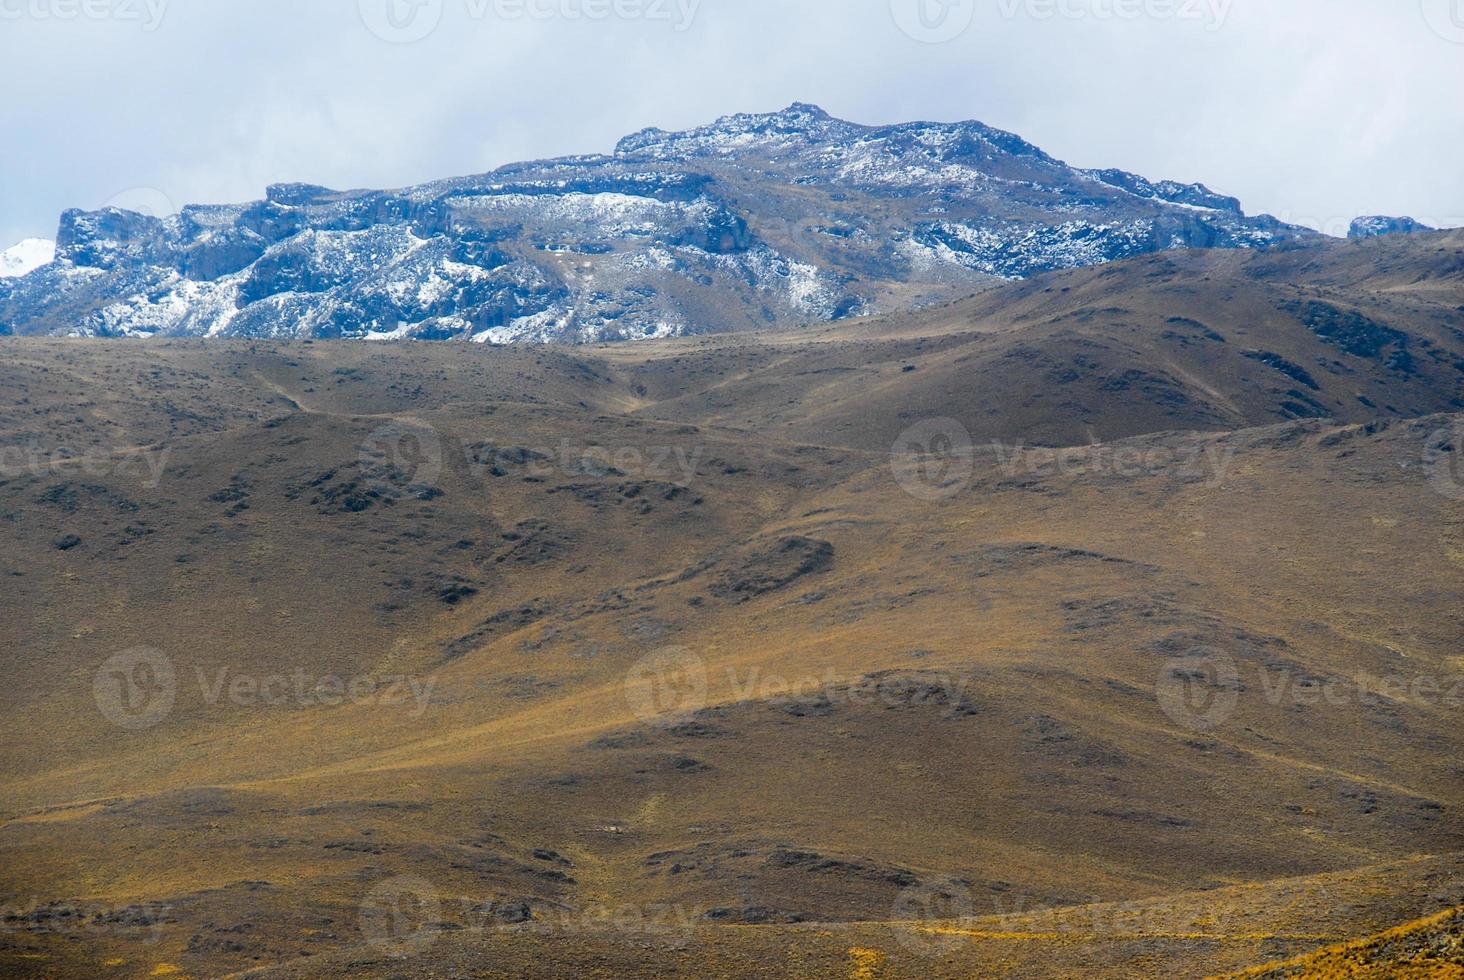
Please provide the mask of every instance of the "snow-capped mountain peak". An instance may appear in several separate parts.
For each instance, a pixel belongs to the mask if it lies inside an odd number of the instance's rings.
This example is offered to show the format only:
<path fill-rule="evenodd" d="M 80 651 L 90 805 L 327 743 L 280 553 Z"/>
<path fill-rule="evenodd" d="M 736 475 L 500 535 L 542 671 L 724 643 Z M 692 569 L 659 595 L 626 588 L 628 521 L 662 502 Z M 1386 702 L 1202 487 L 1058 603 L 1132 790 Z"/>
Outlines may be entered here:
<path fill-rule="evenodd" d="M 56 248 L 55 241 L 44 239 L 32 238 L 23 240 L 11 247 L 0 252 L 0 278 L 13 278 L 23 276 L 40 267 L 53 261 Z"/>
<path fill-rule="evenodd" d="M 394 191 L 341 191 L 305 184 L 273 184 L 262 201 L 242 205 L 190 206 L 164 220 L 120 210 L 68 211 L 61 217 L 54 262 L 0 283 L 0 334 L 289 336 L 591 342 L 810 323 L 946 300 L 993 282 L 1179 247 L 1260 247 L 1313 234 L 1243 212 L 1239 202 L 1200 185 L 1150 180 L 1123 171 L 1075 169 L 1014 134 L 973 121 L 872 126 L 843 121 L 808 103 L 796 103 L 778 112 L 730 115 L 684 133 L 648 129 L 619 141 L 616 152 L 531 162 Z"/>

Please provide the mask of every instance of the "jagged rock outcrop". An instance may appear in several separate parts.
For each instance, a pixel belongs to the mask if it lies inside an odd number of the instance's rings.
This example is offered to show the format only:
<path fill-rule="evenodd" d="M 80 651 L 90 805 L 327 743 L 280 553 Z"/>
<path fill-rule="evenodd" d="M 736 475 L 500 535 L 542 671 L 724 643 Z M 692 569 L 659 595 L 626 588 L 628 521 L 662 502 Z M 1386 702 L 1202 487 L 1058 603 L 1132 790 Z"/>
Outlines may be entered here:
<path fill-rule="evenodd" d="M 687 132 L 644 131 L 622 140 L 613 153 L 511 165 L 485 175 L 445 180 L 397 191 L 341 191 L 305 184 L 272 185 L 263 201 L 242 205 L 197 205 L 162 220 L 115 209 L 62 215 L 55 260 L 22 277 L 0 280 L 0 334 L 165 335 L 593 341 L 749 329 L 779 324 L 824 321 L 943 300 L 999 279 L 1100 263 L 1147 252 L 1190 247 L 1263 247 L 1312 235 L 1268 217 L 1247 218 L 1237 201 L 1201 186 L 1152 181 L 1119 170 L 1076 170 L 1012 134 L 974 122 L 864 126 L 836 119 L 814 106 L 797 104 L 779 113 L 731 116 Z"/>
<path fill-rule="evenodd" d="M 1354 220 L 1351 224 L 1348 235 L 1349 239 L 1365 239 L 1397 234 L 1411 234 L 1435 231 L 1436 229 L 1421 223 L 1410 217 L 1374 216 L 1365 216 Z"/>

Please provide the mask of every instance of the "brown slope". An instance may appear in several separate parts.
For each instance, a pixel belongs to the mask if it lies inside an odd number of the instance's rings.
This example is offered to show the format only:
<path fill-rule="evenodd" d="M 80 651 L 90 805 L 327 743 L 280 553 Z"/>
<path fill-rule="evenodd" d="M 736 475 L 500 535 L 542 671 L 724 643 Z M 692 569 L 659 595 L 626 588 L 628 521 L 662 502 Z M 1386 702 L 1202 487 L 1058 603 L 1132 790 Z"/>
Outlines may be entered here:
<path fill-rule="evenodd" d="M 897 385 L 929 383 L 934 371 L 892 367 L 980 342 L 958 332 L 878 341 L 768 335 L 715 347 L 686 342 L 587 352 L 383 348 L 28 345 L 27 384 L 49 410 L 70 395 L 44 378 L 55 357 L 82 379 L 127 359 L 147 394 L 139 415 L 171 401 L 202 422 L 172 438 L 162 480 L 119 467 L 50 464 L 3 477 L 5 669 L 0 895 L 17 925 L 1 950 L 11 965 L 53 973 L 145 975 L 161 964 L 201 976 L 320 956 L 339 970 L 493 971 L 450 945 L 403 966 L 373 946 L 358 914 L 378 887 L 408 875 L 458 902 L 444 922 L 469 928 L 482 905 L 549 924 L 547 939 L 493 952 L 521 971 L 525 947 L 544 976 L 585 968 L 714 976 L 753 955 L 769 968 L 823 975 L 876 967 L 851 951 L 879 952 L 886 976 L 1021 967 L 1042 976 L 1081 964 L 1157 974 L 1168 956 L 1199 972 L 1305 951 L 1300 931 L 1284 940 L 1138 937 L 1066 960 L 1065 942 L 947 962 L 873 924 L 804 933 L 722 931 L 666 957 L 636 929 L 575 944 L 576 924 L 596 909 L 667 910 L 701 923 L 807 920 L 884 923 L 956 883 L 979 911 L 1005 911 L 1014 892 L 1041 906 L 1155 900 L 1178 891 L 1335 873 L 1464 847 L 1458 731 L 1446 681 L 1459 675 L 1461 591 L 1456 415 L 1346 427 L 1305 420 L 1221 435 L 1148 435 L 1053 457 L 982 450 L 946 462 L 952 485 L 938 488 L 879 452 L 801 445 L 778 413 L 823 414 L 806 435 L 878 447 L 892 407 L 867 385 L 869 411 L 837 432 L 838 373 L 898 371 Z M 425 703 L 331 705 L 206 697 L 205 677 L 409 675 L 432 688 Z M 97 670 L 111 655 L 142 643 L 166 651 L 180 677 L 174 709 L 148 730 L 121 731 L 97 709 Z M 706 681 L 668 716 L 646 713 L 645 658 L 665 651 Z M 428 441 L 426 473 L 415 442 L 385 462 L 361 446 L 402 426 Z M 255 382 L 167 388 L 144 362 Z M 1229 706 L 1209 724 L 1172 699 L 1175 684 Z M 23 413 L 10 413 L 7 432 L 37 431 Z M 713 413 L 693 405 L 743 389 Z M 1438 887 L 1421 873 L 1401 889 Z"/>
<path fill-rule="evenodd" d="M 1077 445 L 1168 429 L 1220 430 L 1310 416 L 1356 421 L 1458 410 L 1464 402 L 1464 242 L 1456 233 L 1358 243 L 1343 242 L 1275 253 L 1191 252 L 1145 257 L 1093 269 L 1037 277 L 901 321 L 885 318 L 822 330 L 796 345 L 785 335 L 768 335 L 758 342 L 710 340 L 671 348 L 631 370 L 660 403 L 644 411 L 662 417 L 706 419 L 805 441 L 885 449 L 915 420 L 943 416 L 958 419 L 974 440 Z"/>
<path fill-rule="evenodd" d="M 620 564 L 671 572 L 612 580 L 627 599 L 556 610 L 472 648 L 440 670 L 442 700 L 420 718 L 382 710 L 176 713 L 156 737 L 107 742 L 111 786 L 76 771 L 11 782 L 6 798 L 110 798 L 95 806 L 26 815 L 6 827 L 20 894 L 176 906 L 177 938 L 268 900 L 308 920 L 332 919 L 326 942 L 350 941 L 338 913 L 383 874 L 422 874 L 445 890 L 545 909 L 597 901 L 661 903 L 718 914 L 884 919 L 905 890 L 955 875 L 986 902 L 1018 882 L 1045 903 L 1146 896 L 1174 888 L 1335 868 L 1457 843 L 1448 712 L 1433 704 L 1271 703 L 1253 680 L 1232 724 L 1199 736 L 1157 710 L 1152 687 L 1174 643 L 1221 645 L 1248 670 L 1271 669 L 1292 680 L 1390 669 L 1393 652 L 1370 637 L 1408 623 L 1407 656 L 1444 670 L 1457 621 L 1420 625 L 1452 600 L 1437 594 L 1452 559 L 1427 548 L 1440 505 L 1421 471 L 1379 495 L 1373 475 L 1419 459 L 1433 426 L 1369 433 L 1298 429 L 1239 437 L 1229 481 L 1210 486 L 1166 469 L 1136 481 L 1082 466 L 1064 476 L 1011 478 L 996 468 L 949 508 L 912 508 L 882 464 L 821 490 L 738 547 L 714 548 L 684 573 L 660 559 L 680 531 L 652 515 L 634 524 L 659 546 L 656 559 L 620 556 Z M 624 692 L 625 671 L 648 649 L 687 641 L 708 666 L 710 710 L 671 730 L 638 722 Z M 1378 554 L 1354 566 L 1299 529 L 1297 510 L 1321 499 L 1339 537 Z M 830 542 L 834 564 L 767 576 L 771 545 L 791 537 Z M 1172 515 L 1204 514 L 1200 527 L 1225 546 L 1174 551 L 1171 520 L 1153 522 L 1151 498 Z M 816 692 L 738 694 L 753 675 L 836 680 L 830 705 Z M 471 625 L 503 607 L 496 594 L 438 618 Z M 281 956 L 281 933 L 253 937 L 231 960 Z M 413 633 L 419 656 L 439 655 L 449 624 Z M 544 878 L 530 851 L 547 846 L 575 867 Z M 86 867 L 109 867 L 112 884 L 102 893 L 86 883 Z M 226 953 L 199 939 L 189 970 Z M 319 653 L 299 646 L 277 652 L 315 666 Z M 83 689 L 58 698 L 79 717 Z M 1293 600 L 1283 611 L 1251 580 Z M 213 845 L 191 846 L 202 820 Z M 606 516 L 583 503 L 586 528 Z M 1371 745 L 1362 767 L 1347 745 Z M 1353 593 L 1387 587 L 1369 604 Z M 54 722 L 35 729 L 54 745 Z M 970 694 L 953 701 L 943 680 Z"/>

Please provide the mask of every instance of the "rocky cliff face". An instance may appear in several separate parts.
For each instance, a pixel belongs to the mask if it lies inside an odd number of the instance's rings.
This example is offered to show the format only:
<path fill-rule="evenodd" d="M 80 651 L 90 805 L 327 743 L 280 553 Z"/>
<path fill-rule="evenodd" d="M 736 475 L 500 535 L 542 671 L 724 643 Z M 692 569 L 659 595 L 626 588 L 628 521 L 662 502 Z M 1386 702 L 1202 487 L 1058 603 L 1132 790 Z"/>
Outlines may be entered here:
<path fill-rule="evenodd" d="M 687 133 L 647 130 L 622 140 L 613 153 L 512 165 L 484 175 L 441 181 L 396 191 L 339 191 L 299 184 L 270 186 L 265 200 L 246 205 L 190 206 L 164 220 L 119 210 L 64 213 L 54 261 L 20 278 L 0 280 L 0 333 L 124 336 L 172 335 L 456 339 L 499 343 L 548 340 L 580 342 L 750 329 L 916 306 L 1042 271 L 1091 265 L 1141 253 L 1188 247 L 1263 247 L 1311 235 L 1269 217 L 1247 218 L 1237 201 L 1196 185 L 1151 181 L 1122 171 L 1073 169 L 1018 137 L 975 122 L 868 127 L 835 119 L 814 106 L 797 104 L 779 113 L 731 116 Z"/>
<path fill-rule="evenodd" d="M 1437 230 L 1410 217 L 1374 216 L 1366 216 L 1354 220 L 1351 224 L 1348 235 L 1349 239 L 1364 239 L 1396 234 L 1411 234 L 1429 232 Z"/>

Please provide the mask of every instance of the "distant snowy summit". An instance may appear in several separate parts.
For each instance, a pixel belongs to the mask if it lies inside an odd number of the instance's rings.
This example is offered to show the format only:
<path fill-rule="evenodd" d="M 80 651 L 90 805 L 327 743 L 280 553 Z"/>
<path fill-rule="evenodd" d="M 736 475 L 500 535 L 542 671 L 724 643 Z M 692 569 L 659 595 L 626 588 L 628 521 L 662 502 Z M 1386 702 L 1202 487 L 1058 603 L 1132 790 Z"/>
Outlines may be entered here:
<path fill-rule="evenodd" d="M 1348 235 L 1349 239 L 1363 239 L 1402 234 L 1412 234 L 1436 231 L 1437 229 L 1421 223 L 1410 217 L 1366 216 L 1354 220 L 1351 224 Z"/>
<path fill-rule="evenodd" d="M 43 239 L 26 239 L 7 249 L 0 251 L 0 278 L 14 278 L 23 276 L 53 261 L 56 249 L 55 242 Z"/>
<path fill-rule="evenodd" d="M 733 115 L 685 133 L 649 129 L 623 139 L 612 153 L 510 165 L 487 174 L 440 181 L 398 191 L 338 191 L 304 184 L 273 185 L 263 201 L 242 205 L 195 205 L 164 219 L 113 209 L 62 215 L 54 262 L 0 283 L 0 334 L 154 335 L 584 342 L 754 329 L 915 307 L 1049 270 L 1088 266 L 1147 252 L 1193 247 L 1260 248 L 1317 236 L 1267 216 L 1247 217 L 1238 201 L 1197 184 L 1155 181 L 1122 171 L 1075 169 L 1012 134 L 975 122 L 865 126 L 837 119 L 815 106 L 798 103 L 781 112 Z"/>

